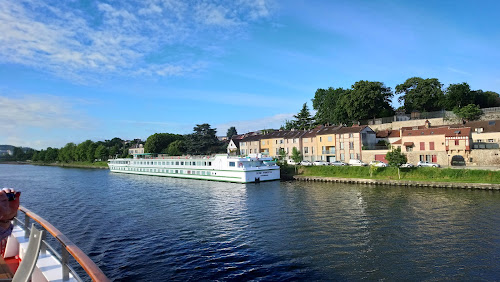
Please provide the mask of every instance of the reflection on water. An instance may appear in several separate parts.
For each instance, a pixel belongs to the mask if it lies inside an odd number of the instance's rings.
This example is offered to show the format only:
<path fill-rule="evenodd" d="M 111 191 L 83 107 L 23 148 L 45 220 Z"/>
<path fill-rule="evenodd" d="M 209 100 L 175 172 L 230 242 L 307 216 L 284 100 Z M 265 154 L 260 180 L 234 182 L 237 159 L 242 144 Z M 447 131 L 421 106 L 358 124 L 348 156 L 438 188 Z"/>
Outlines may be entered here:
<path fill-rule="evenodd" d="M 363 279 L 378 280 L 497 280 L 500 276 L 500 192 L 479 191 L 295 182 L 272 182 L 256 184 L 235 184 L 132 175 L 112 174 L 103 170 L 68 169 L 48 167 L 0 165 L 0 185 L 16 187 L 23 191 L 22 204 L 46 218 L 73 240 L 98 263 L 109 277 L 117 281 L 193 280 L 359 280 Z"/>

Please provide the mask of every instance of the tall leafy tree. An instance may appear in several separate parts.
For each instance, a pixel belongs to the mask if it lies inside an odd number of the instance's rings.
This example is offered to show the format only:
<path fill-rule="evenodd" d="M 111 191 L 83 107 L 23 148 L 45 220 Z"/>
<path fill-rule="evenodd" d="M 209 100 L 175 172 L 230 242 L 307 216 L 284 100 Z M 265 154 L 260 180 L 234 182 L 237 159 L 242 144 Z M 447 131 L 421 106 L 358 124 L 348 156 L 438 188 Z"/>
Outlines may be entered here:
<path fill-rule="evenodd" d="M 480 108 L 499 107 L 500 105 L 500 95 L 497 93 L 492 91 L 488 91 L 476 90 L 471 92 L 474 100 L 474 104 L 478 105 Z"/>
<path fill-rule="evenodd" d="M 183 138 L 181 135 L 168 133 L 155 133 L 147 138 L 144 148 L 145 152 L 150 153 L 160 153 L 164 150 L 167 149 L 170 143 L 177 140 L 181 140 Z"/>
<path fill-rule="evenodd" d="M 351 121 L 379 117 L 383 117 L 393 115 L 394 111 L 391 105 L 390 105 L 393 94 L 390 88 L 385 86 L 382 82 L 374 82 L 361 80 L 352 85 L 351 91 L 346 95 L 343 98 L 341 105 L 345 110 L 348 116 Z"/>
<path fill-rule="evenodd" d="M 450 84 L 448 88 L 446 89 L 444 99 L 444 105 L 447 110 L 451 110 L 457 107 L 461 108 L 462 107 L 469 104 L 474 103 L 474 98 L 469 85 L 464 82 L 459 84 Z"/>
<path fill-rule="evenodd" d="M 180 156 L 184 154 L 186 152 L 186 148 L 185 143 L 183 140 L 177 140 L 172 142 L 171 142 L 168 147 L 166 153 L 171 156 Z"/>
<path fill-rule="evenodd" d="M 101 144 L 99 145 L 98 145 L 95 151 L 95 155 L 94 155 L 96 159 L 100 159 L 101 161 L 105 161 L 108 159 L 109 151 L 107 147 L 102 144 Z"/>
<path fill-rule="evenodd" d="M 316 110 L 315 119 L 318 124 L 334 124 L 343 123 L 345 115 L 341 114 L 346 112 L 340 108 L 339 100 L 343 97 L 347 90 L 340 88 L 335 89 L 331 87 L 327 89 L 317 89 L 314 98 L 312 99 L 313 105 L 313 109 Z"/>
<path fill-rule="evenodd" d="M 226 137 L 229 139 L 231 139 L 232 136 L 237 135 L 238 135 L 236 128 L 233 126 L 229 128 L 227 132 Z"/>
<path fill-rule="evenodd" d="M 410 113 L 415 110 L 420 111 L 436 111 L 441 109 L 444 97 L 442 89 L 442 85 L 437 78 L 431 78 L 425 79 L 418 77 L 413 77 L 408 79 L 403 83 L 397 85 L 395 89 L 397 94 L 404 94 L 399 99 L 400 102 L 404 102 L 405 112 Z"/>
<path fill-rule="evenodd" d="M 216 129 L 212 129 L 208 123 L 196 125 L 193 129 L 193 133 L 186 136 L 186 150 L 188 154 L 198 155 L 203 154 L 208 154 L 217 153 L 221 152 L 221 143 L 218 139 L 216 135 Z"/>

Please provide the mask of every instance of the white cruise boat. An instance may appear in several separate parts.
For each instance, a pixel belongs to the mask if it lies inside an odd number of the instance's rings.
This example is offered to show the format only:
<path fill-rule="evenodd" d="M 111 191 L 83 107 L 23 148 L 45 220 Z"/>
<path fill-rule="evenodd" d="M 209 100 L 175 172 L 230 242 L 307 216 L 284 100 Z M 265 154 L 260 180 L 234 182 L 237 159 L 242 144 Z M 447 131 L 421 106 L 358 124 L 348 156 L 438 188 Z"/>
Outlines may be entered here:
<path fill-rule="evenodd" d="M 183 156 L 179 157 L 165 156 L 155 156 L 152 154 L 135 154 L 133 158 L 112 159 L 107 162 L 111 172 L 171 177 L 228 182 L 243 183 L 247 183 L 278 180 L 280 179 L 280 167 L 269 157 L 264 157 L 260 154 L 256 155 L 250 155 L 246 157 L 240 157 L 224 155 L 219 155 L 207 157 L 195 156 Z"/>

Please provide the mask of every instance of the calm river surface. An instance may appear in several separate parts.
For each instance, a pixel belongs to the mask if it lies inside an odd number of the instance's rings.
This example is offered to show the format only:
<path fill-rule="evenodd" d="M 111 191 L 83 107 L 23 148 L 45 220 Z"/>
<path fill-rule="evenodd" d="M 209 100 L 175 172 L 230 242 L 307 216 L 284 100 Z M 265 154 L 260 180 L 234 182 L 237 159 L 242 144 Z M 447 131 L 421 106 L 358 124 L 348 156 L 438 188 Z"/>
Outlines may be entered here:
<path fill-rule="evenodd" d="M 65 168 L 22 165 L 0 165 L 0 187 L 14 187 L 22 192 L 21 201 L 24 206 L 44 217 L 64 233 L 94 260 L 111 279 L 117 281 L 255 280 L 270 281 L 303 280 L 333 280 L 346 281 L 371 280 L 500 280 L 500 192 L 317 183 L 293 182 L 274 182 L 248 185 L 118 174 L 106 170 Z"/>

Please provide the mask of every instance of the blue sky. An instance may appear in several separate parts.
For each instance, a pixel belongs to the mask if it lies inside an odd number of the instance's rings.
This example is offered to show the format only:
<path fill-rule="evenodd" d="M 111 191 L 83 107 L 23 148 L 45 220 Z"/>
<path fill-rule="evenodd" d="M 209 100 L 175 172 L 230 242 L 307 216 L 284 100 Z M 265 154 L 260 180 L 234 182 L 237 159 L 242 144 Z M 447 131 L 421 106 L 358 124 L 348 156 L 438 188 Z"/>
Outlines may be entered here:
<path fill-rule="evenodd" d="M 277 128 L 298 111 L 306 101 L 311 108 L 311 101 L 317 88 L 338 87 L 348 88 L 358 80 L 380 81 L 393 88 L 410 77 L 437 78 L 444 84 L 468 82 L 472 88 L 500 92 L 500 19 L 497 14 L 500 9 L 499 1 L 298 1 L 247 0 L 219 1 L 152 0 L 122 1 L 84 1 L 0 0 L 0 143 L 37 148 L 61 147 L 70 142 L 80 143 L 88 138 L 95 141 L 119 137 L 123 139 L 146 138 L 153 133 L 164 132 L 184 134 L 191 133 L 195 124 L 208 123 L 218 130 L 218 135 L 225 135 L 228 127 L 235 126 L 240 133 L 266 128 Z"/>

